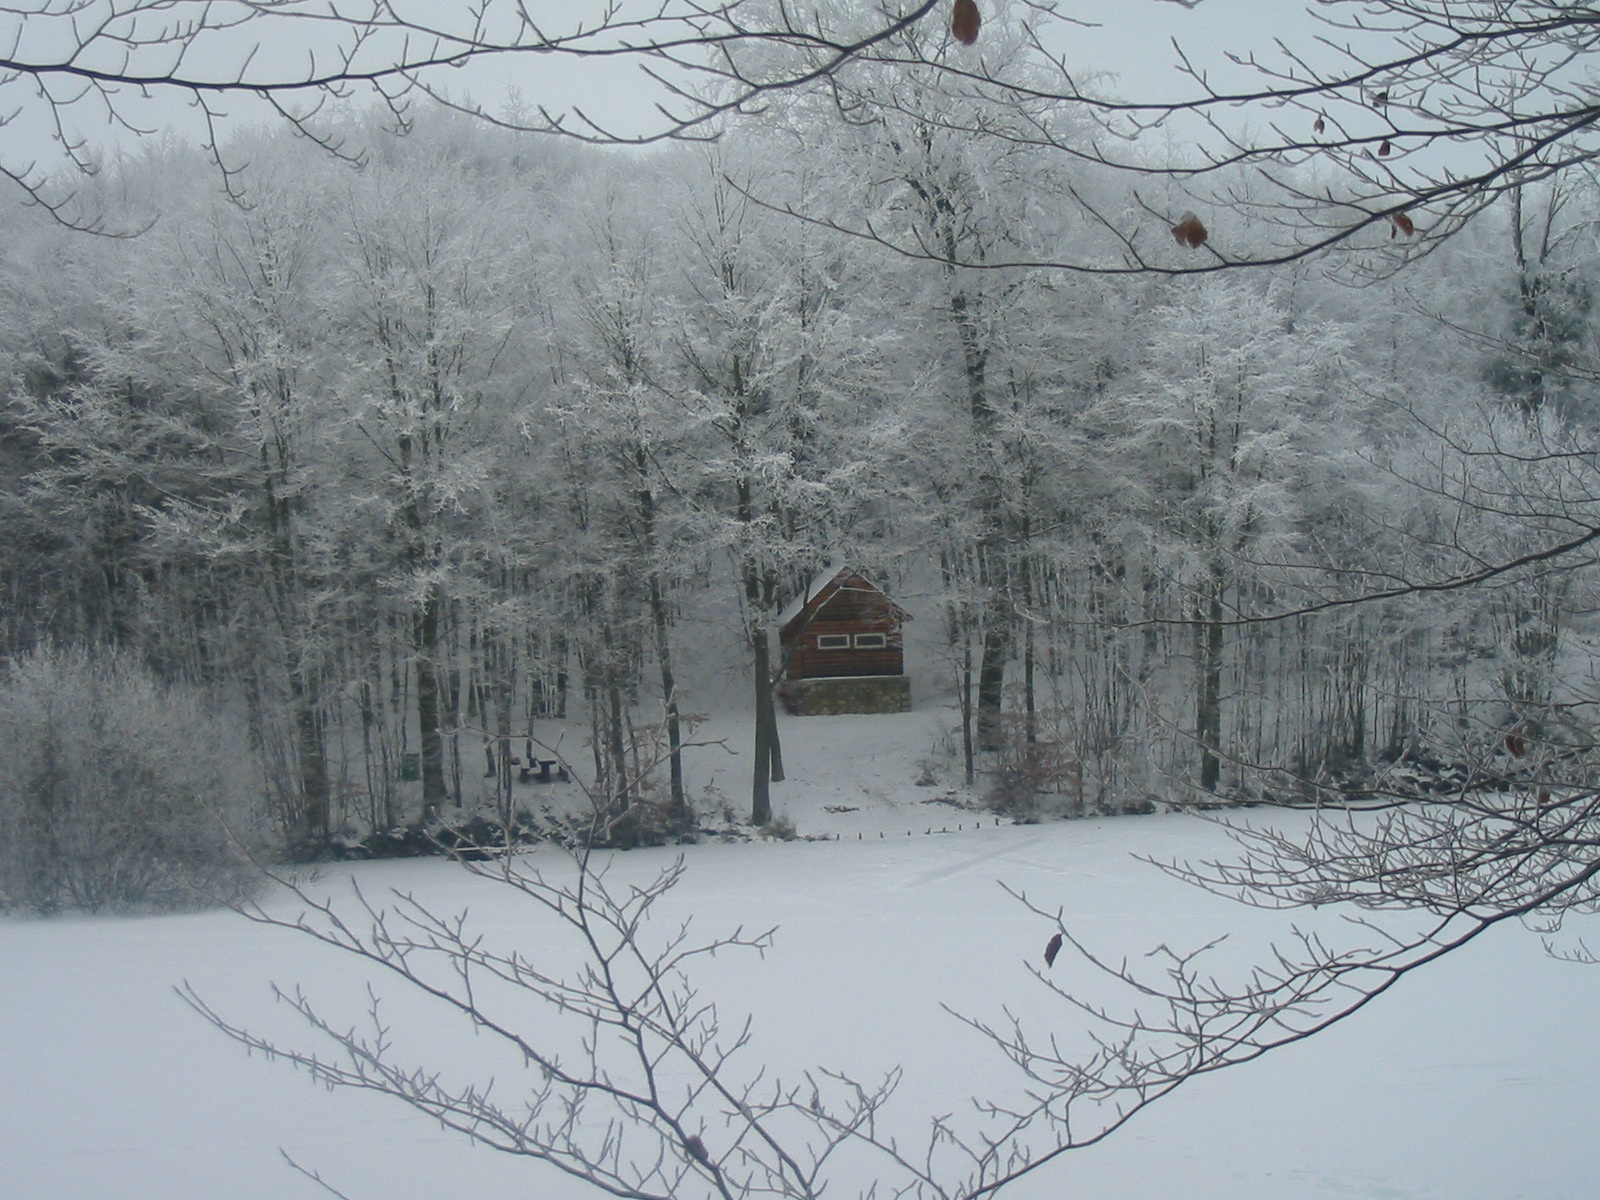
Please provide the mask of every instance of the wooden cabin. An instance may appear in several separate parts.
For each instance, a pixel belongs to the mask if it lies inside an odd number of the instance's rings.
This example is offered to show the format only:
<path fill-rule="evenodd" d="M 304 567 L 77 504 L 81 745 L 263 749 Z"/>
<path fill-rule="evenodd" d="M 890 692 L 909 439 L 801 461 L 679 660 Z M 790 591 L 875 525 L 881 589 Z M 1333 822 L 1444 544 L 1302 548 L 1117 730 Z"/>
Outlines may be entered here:
<path fill-rule="evenodd" d="M 781 694 L 792 713 L 883 712 L 904 711 L 910 708 L 909 681 L 905 678 L 902 627 L 910 615 L 878 587 L 855 570 L 831 568 L 819 574 L 779 616 L 779 639 L 785 666 Z M 880 680 L 881 686 L 849 686 L 845 681 Z M 829 688 L 806 681 L 838 681 Z"/>

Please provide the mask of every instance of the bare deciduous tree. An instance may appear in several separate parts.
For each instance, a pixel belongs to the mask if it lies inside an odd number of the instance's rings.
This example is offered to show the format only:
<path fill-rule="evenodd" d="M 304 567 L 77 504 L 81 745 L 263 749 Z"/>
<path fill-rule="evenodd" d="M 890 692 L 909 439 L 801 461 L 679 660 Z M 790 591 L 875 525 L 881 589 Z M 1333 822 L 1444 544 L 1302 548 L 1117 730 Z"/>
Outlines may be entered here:
<path fill-rule="evenodd" d="M 856 87 L 857 67 L 899 71 L 906 88 L 951 96 L 949 134 L 1040 149 L 1063 157 L 1085 179 L 1109 173 L 1131 186 L 1126 200 L 1108 204 L 1090 187 L 1070 189 L 1068 197 L 1109 239 L 1027 259 L 957 255 L 894 229 L 815 210 L 798 214 L 914 257 L 990 270 L 1023 265 L 1097 274 L 1183 274 L 1286 263 L 1334 248 L 1356 248 L 1391 268 L 1426 253 L 1500 198 L 1521 187 L 1586 166 L 1600 148 L 1594 137 L 1595 95 L 1586 64 L 1600 17 L 1552 0 L 1314 0 L 1300 30 L 1273 41 L 1270 52 L 1223 45 L 1219 63 L 1173 48 L 1177 99 L 1117 95 L 1072 59 L 1085 23 L 1054 4 L 996 4 L 974 48 L 959 47 L 930 19 L 898 28 L 839 65 L 817 60 L 844 120 L 864 120 L 883 104 Z M 763 77 L 732 50 L 723 69 L 735 83 L 754 88 Z M 818 21 L 841 20 L 846 6 L 824 4 Z M 1026 129 L 1009 118 L 1033 114 Z"/>
<path fill-rule="evenodd" d="M 494 1042 L 510 1066 L 495 1079 L 450 1082 L 451 1070 L 404 1059 L 375 988 L 365 1024 L 348 1026 L 297 987 L 273 990 L 336 1054 L 296 1048 L 236 1025 L 185 984 L 179 993 L 204 1017 L 235 1040 L 307 1070 L 319 1083 L 385 1094 L 485 1146 L 549 1164 L 609 1195 L 638 1198 L 777 1196 L 818 1198 L 840 1150 L 873 1139 L 874 1120 L 898 1082 L 893 1073 L 869 1087 L 821 1072 L 791 1086 L 773 1080 L 751 1050 L 751 1020 L 731 1020 L 692 983 L 696 961 L 723 952 L 766 950 L 773 932 L 743 930 L 699 939 L 686 923 L 663 929 L 654 919 L 659 903 L 684 875 L 681 859 L 642 884 L 611 881 L 609 859 L 593 849 L 620 818 L 607 794 L 593 794 L 593 821 L 575 826 L 570 858 L 529 857 L 472 848 L 457 851 L 471 873 L 513 889 L 553 920 L 560 936 L 535 951 L 502 947 L 461 914 L 448 914 L 401 892 L 375 903 L 357 887 L 351 906 L 317 895 L 304 885 L 279 878 L 300 902 L 299 912 L 285 917 L 251 902 L 236 907 L 253 921 L 297 931 L 399 981 Z"/>
<path fill-rule="evenodd" d="M 1303 1040 L 1358 1012 L 1413 972 L 1508 920 L 1592 910 L 1599 895 L 1591 846 L 1600 810 L 1593 794 L 1554 799 L 1519 789 L 1508 802 L 1476 800 L 1340 814 L 1315 821 L 1304 838 L 1240 826 L 1232 832 L 1245 853 L 1237 861 L 1170 866 L 1181 879 L 1259 906 L 1291 908 L 1346 903 L 1371 911 L 1344 925 L 1308 927 L 1256 965 L 1214 967 L 1216 943 L 1195 950 L 1160 946 L 1142 961 L 1098 952 L 1033 897 L 1014 893 L 1052 936 L 1046 958 L 1065 946 L 1079 962 L 1030 968 L 1065 1016 L 1046 1031 L 1006 1012 L 1000 1020 L 960 1013 L 957 1025 L 987 1040 L 1019 1070 L 1021 1086 L 924 1119 L 892 1111 L 899 1070 L 868 1082 L 841 1070 L 814 1070 L 787 1081 L 770 1076 L 747 1019 L 700 992 L 692 977 L 699 960 L 722 952 L 765 951 L 773 930 L 701 936 L 661 915 L 662 901 L 684 876 L 681 859 L 641 883 L 619 877 L 611 859 L 578 844 L 570 856 L 489 854 L 464 866 L 542 909 L 556 933 L 529 949 L 407 893 L 335 901 L 293 884 L 291 901 L 242 908 L 252 920 L 296 931 L 355 958 L 435 1013 L 451 1014 L 498 1048 L 491 1078 L 461 1060 L 439 1061 L 436 1041 L 415 1051 L 374 984 L 365 1021 L 354 1023 L 297 987 L 276 994 L 315 1035 L 310 1047 L 245 1028 L 185 986 L 183 997 L 230 1038 L 304 1069 L 320 1083 L 390 1096 L 480 1144 L 553 1167 L 605 1194 L 639 1198 L 865 1195 L 967 1200 L 993 1195 L 1114 1134 L 1135 1115 L 1191 1081 Z M 1122 1000 L 1108 999 L 1095 974 L 1122 987 Z M 1373 859 L 1373 845 L 1407 848 Z"/>
<path fill-rule="evenodd" d="M 1077 114 L 1073 122 L 959 120 L 951 133 L 1045 148 L 1088 170 L 1111 170 L 1135 182 L 1131 203 L 1111 209 L 1080 195 L 1085 214 L 1113 235 L 1109 254 L 1071 246 L 1043 265 L 1099 273 L 1185 273 L 1284 262 L 1338 246 L 1388 247 L 1401 262 L 1426 251 L 1503 195 L 1586 164 L 1597 154 L 1595 96 L 1587 65 L 1600 16 L 1555 0 L 1315 0 L 1305 34 L 1266 53 L 1238 49 L 1225 88 L 1204 63 L 1175 48 L 1173 69 L 1188 91 L 1175 100 L 1112 96 L 1070 63 L 1067 51 L 1085 22 L 1050 3 L 992 4 L 972 45 L 969 13 L 955 38 L 950 6 L 937 0 L 907 0 L 867 8 L 837 3 L 609 3 L 594 11 L 553 11 L 511 0 L 414 8 L 383 0 L 207 0 L 176 9 L 162 0 L 62 0 L 45 5 L 0 5 L 0 93 L 51 136 L 53 161 L 28 160 L 13 130 L 10 153 L 0 146 L 0 172 L 67 219 L 93 222 L 54 170 L 94 173 L 78 114 L 138 133 L 157 127 L 143 101 L 167 93 L 184 100 L 229 179 L 239 167 L 224 160 L 218 131 L 235 97 L 250 97 L 334 151 L 357 153 L 324 118 L 331 103 L 367 91 L 403 126 L 413 102 L 426 97 L 498 124 L 606 144 L 715 137 L 724 118 L 757 110 L 769 99 L 814 85 L 831 91 L 852 120 L 862 115 L 851 74 L 858 64 L 886 65 L 918 85 L 1021 112 L 1052 105 Z M 647 93 L 628 123 L 606 119 L 584 95 L 498 111 L 451 91 L 446 68 L 508 59 L 635 67 Z M 918 257 L 943 258 L 945 251 L 847 222 L 843 226 Z"/>
<path fill-rule="evenodd" d="M 82 207 L 70 177 L 96 174 L 96 151 L 81 130 L 91 124 L 146 135 L 163 127 L 173 114 L 149 103 L 167 96 L 179 101 L 232 188 L 241 164 L 225 156 L 221 128 L 243 100 L 253 101 L 336 154 L 361 155 L 325 117 L 349 97 L 374 96 L 401 128 L 418 99 L 436 101 L 500 125 L 607 144 L 713 137 L 717 120 L 760 99 L 824 75 L 897 29 L 928 17 L 940 0 L 883 7 L 846 24 L 828 26 L 786 6 L 668 0 L 664 5 L 616 0 L 597 6 L 544 5 L 517 0 L 413 6 L 386 0 L 203 0 L 175 7 L 166 0 L 52 0 L 0 6 L 0 97 L 18 120 L 0 146 L 0 174 L 67 221 L 101 227 L 93 206 Z M 560 102 L 498 111 L 452 91 L 449 69 L 490 60 L 608 62 L 634 67 L 646 96 L 626 129 L 591 115 L 594 99 L 575 94 Z M 48 158 L 28 157 L 29 125 Z M 765 65 L 759 68 L 742 55 L 762 47 Z M 730 71 L 727 60 L 737 47 L 745 66 Z"/>

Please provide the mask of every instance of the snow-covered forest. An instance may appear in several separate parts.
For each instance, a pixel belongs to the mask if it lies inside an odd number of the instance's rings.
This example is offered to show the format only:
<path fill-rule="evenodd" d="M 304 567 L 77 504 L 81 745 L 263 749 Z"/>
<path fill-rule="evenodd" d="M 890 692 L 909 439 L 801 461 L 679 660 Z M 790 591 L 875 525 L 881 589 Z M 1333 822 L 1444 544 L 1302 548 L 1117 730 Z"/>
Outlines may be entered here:
<path fill-rule="evenodd" d="M 1326 1073 L 1352 1017 L 1416 986 L 1371 1044 L 1383 1062 L 1477 978 L 1497 974 L 1509 1012 L 1538 979 L 1553 1030 L 1582 986 L 1555 974 L 1600 957 L 1566 921 L 1600 908 L 1595 549 L 1600 542 L 1599 190 L 1586 40 L 1600 18 L 1536 0 L 1327 0 L 1321 49 L 1223 55 L 1257 82 L 1243 95 L 1186 61 L 1187 101 L 1124 100 L 1059 48 L 1078 20 L 1056 3 L 620 5 L 560 33 L 487 0 L 465 28 L 379 1 L 355 18 L 339 6 L 85 2 L 19 22 L 0 97 L 29 92 L 1 134 L 0 240 L 0 943 L 29 967 L 4 979 L 27 1090 L 51 1088 L 60 1047 L 95 1029 L 106 1074 L 129 1091 L 146 1071 L 110 1031 L 150 1026 L 167 1049 L 218 1031 L 339 1091 L 369 1092 L 511 1158 L 580 1193 L 642 1197 L 1055 1194 L 1061 1155 L 1093 1156 L 1158 1100 L 1194 1123 L 1206 1080 L 1264 1057 Z M 638 136 L 539 98 L 492 108 L 450 92 L 431 71 L 501 54 L 641 61 L 660 91 Z M 204 1055 L 215 1076 L 187 1097 L 298 1144 L 326 1119 L 337 1153 L 285 1166 L 303 1190 L 409 1174 L 342 1120 L 248 1091 Z M 1413 1163 L 1307 1165 L 1266 1137 L 1191 1187 L 1196 1195 L 1423 1195 Z M 1590 1077 L 1553 1081 L 1525 1163 L 1428 1171 L 1438 1194 L 1498 1200 L 1590 1176 L 1584 1153 L 1545 1144 Z M 793 653 L 880 651 L 913 701 L 898 714 L 797 716 Z M 40 1118 L 5 1151 L 37 1189 L 109 1186 L 66 1123 Z M 893 623 L 848 635 L 793 632 L 804 602 L 844 579 Z M 63 115 L 87 102 L 131 136 L 97 163 Z M 1552 1056 L 1556 1032 L 1517 1043 L 1484 1084 L 1498 1095 Z M 68 178 L 20 162 L 9 139 L 42 112 Z M 240 958 L 280 964 L 278 1020 L 241 992 Z M 164 89 L 192 102 L 188 137 L 134 119 Z M 125 1134 L 164 1147 L 133 1193 L 167 1195 L 171 1134 Z M 94 1008 L 73 954 L 91 948 L 114 982 Z M 1449 1087 L 1418 1085 L 1439 1111 L 1495 1126 Z M 1365 1075 L 1331 1109 L 1382 1111 Z M 1168 1193 L 1183 1163 L 1161 1154 L 1142 1186 Z M 1225 1105 L 1272 1107 L 1229 1071 Z M 254 126 L 223 111 L 240 94 L 274 113 Z M 778 1014 L 779 1036 L 759 1043 L 743 1012 Z M 291 38 L 225 63 L 259 28 Z M 1140 1187 L 1116 1164 L 1079 1178 Z M 255 1164 L 227 1187 L 273 1189 Z"/>
<path fill-rule="evenodd" d="M 820 206 L 979 259 L 1098 235 L 1079 211 L 1059 204 L 1060 167 L 1042 152 L 945 131 L 947 97 L 909 95 L 885 118 L 853 127 L 801 102 L 714 145 L 629 154 L 529 143 L 460 118 L 429 117 L 405 140 L 382 140 L 360 172 L 280 130 L 249 135 L 243 207 L 219 191 L 204 156 L 169 144 L 127 158 L 105 185 L 148 230 L 127 239 L 87 238 L 28 210 L 6 209 L 3 644 L 14 657 L 45 647 L 117 647 L 164 679 L 218 695 L 234 766 L 250 772 L 278 842 L 315 854 L 329 842 L 496 800 L 485 738 L 510 756 L 542 717 L 578 721 L 601 790 L 631 776 L 641 744 L 682 740 L 703 699 L 674 685 L 686 657 L 738 664 L 769 705 L 773 617 L 822 565 L 856 564 L 912 606 L 939 685 L 962 715 L 967 782 L 1008 766 L 1073 777 L 1071 811 L 1116 812 L 1193 797 L 1307 799 L 1322 785 L 1364 788 L 1400 758 L 1481 767 L 1509 730 L 1587 699 L 1590 582 L 1571 562 L 1432 593 L 1418 589 L 1543 552 L 1592 527 L 1595 479 L 1584 445 L 1599 410 L 1590 377 L 1595 190 L 1575 181 L 1527 189 L 1402 274 L 1387 273 L 1388 239 L 1327 264 L 1179 279 L 1076 276 L 1018 267 L 966 272 L 886 252 L 773 209 Z M 696 787 L 692 754 L 671 802 Z"/>

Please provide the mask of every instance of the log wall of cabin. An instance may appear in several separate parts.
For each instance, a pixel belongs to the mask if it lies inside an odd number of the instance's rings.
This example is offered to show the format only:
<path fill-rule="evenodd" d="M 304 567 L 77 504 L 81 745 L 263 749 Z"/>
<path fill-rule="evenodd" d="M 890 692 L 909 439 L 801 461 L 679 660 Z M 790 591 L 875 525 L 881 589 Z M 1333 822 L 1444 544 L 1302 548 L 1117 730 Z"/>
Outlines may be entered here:
<path fill-rule="evenodd" d="M 901 627 L 894 604 L 881 592 L 865 584 L 847 579 L 839 589 L 823 595 L 791 623 L 791 630 L 798 630 L 801 644 L 790 659 L 785 674 L 790 679 L 848 676 L 880 676 L 904 674 Z M 819 649 L 817 638 L 841 634 L 853 638 L 858 633 L 883 634 L 886 645 L 881 649 Z M 780 638 L 786 655 L 796 635 L 791 631 Z M 809 613 L 816 613 L 807 624 Z"/>

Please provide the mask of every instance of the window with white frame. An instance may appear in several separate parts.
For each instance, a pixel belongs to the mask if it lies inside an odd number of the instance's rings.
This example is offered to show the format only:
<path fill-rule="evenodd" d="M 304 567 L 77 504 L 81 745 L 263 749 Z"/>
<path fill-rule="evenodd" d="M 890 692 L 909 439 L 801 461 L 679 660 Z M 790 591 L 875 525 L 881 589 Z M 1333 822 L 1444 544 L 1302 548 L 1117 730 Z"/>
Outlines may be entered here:
<path fill-rule="evenodd" d="M 818 634 L 816 640 L 817 650 L 832 650 L 849 649 L 851 645 L 851 637 L 847 634 Z"/>
<path fill-rule="evenodd" d="M 859 633 L 854 635 L 854 647 L 858 649 L 882 649 L 887 647 L 887 639 L 884 633 Z"/>

